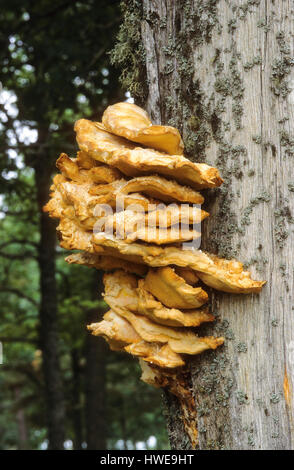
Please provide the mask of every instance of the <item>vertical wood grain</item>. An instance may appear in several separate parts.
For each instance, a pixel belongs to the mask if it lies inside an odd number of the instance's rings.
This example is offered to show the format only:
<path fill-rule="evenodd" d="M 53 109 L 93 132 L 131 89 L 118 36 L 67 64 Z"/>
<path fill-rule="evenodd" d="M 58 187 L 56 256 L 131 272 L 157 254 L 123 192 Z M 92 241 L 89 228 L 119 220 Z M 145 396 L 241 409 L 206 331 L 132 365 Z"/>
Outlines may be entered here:
<path fill-rule="evenodd" d="M 293 234 L 294 226 L 294 9 L 292 1 L 208 1 L 144 0 L 144 15 L 141 32 L 146 54 L 146 64 L 149 89 L 147 108 L 155 122 L 179 126 L 184 136 L 189 158 L 218 166 L 225 180 L 222 189 L 206 191 L 206 207 L 212 216 L 203 224 L 202 247 L 225 256 L 233 256 L 246 263 L 256 279 L 267 279 L 267 284 L 260 295 L 235 295 L 211 292 L 212 308 L 218 319 L 215 325 L 203 329 L 211 334 L 220 332 L 226 336 L 226 345 L 221 349 L 191 359 L 191 375 L 198 413 L 200 449 L 294 449 L 294 421 L 293 402 L 294 368 Z M 177 435 L 177 447 L 181 446 L 181 437 Z"/>

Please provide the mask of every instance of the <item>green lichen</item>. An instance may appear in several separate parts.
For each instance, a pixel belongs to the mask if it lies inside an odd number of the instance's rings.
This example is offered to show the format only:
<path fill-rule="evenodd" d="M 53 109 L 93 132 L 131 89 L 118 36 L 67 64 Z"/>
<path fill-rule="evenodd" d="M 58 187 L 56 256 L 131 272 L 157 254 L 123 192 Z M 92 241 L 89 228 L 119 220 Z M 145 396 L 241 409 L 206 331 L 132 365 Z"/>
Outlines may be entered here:
<path fill-rule="evenodd" d="M 216 355 L 217 354 L 211 355 L 211 361 L 208 365 L 204 365 L 200 367 L 195 371 L 197 376 L 197 384 L 198 392 L 206 396 L 212 394 L 214 391 L 214 399 L 216 400 L 214 406 L 217 406 L 217 403 L 221 403 L 225 408 L 227 405 L 227 401 L 230 396 L 232 385 L 233 387 L 233 378 L 229 377 L 223 377 L 223 372 L 226 368 L 228 361 L 227 356 L 224 353 Z M 220 380 L 224 378 L 224 381 Z"/>
<path fill-rule="evenodd" d="M 235 337 L 234 333 L 232 329 L 228 329 L 225 334 L 225 339 L 230 340 L 234 340 L 235 338 Z"/>
<path fill-rule="evenodd" d="M 254 424 L 253 422 L 249 425 L 247 425 L 243 427 L 243 431 L 247 433 L 248 443 L 249 445 L 253 447 L 255 445 L 254 438 Z"/>
<path fill-rule="evenodd" d="M 223 75 L 217 78 L 214 85 L 215 91 L 224 97 L 231 96 L 233 101 L 232 106 L 232 110 L 233 118 L 235 122 L 236 129 L 241 129 L 241 120 L 243 112 L 242 104 L 242 100 L 244 95 L 244 87 L 241 75 L 238 69 L 238 54 L 234 52 L 230 61 L 229 66 L 230 73 L 226 75 Z"/>
<path fill-rule="evenodd" d="M 252 60 L 245 63 L 243 67 L 246 72 L 247 72 L 253 68 L 255 66 L 260 65 L 262 64 L 262 60 L 261 56 L 254 56 Z"/>
<path fill-rule="evenodd" d="M 250 215 L 252 214 L 254 207 L 255 207 L 259 204 L 264 202 L 267 203 L 271 200 L 271 196 L 267 191 L 263 191 L 257 196 L 251 199 L 249 204 L 245 209 L 242 216 L 241 221 L 241 226 L 243 229 L 243 234 L 244 232 L 244 228 L 246 225 L 250 225 Z"/>
<path fill-rule="evenodd" d="M 286 41 L 284 32 L 281 31 L 277 33 L 276 37 L 279 47 L 280 52 L 280 56 L 275 59 L 272 65 L 271 78 L 271 89 L 276 96 L 286 97 L 289 93 L 291 91 L 288 84 L 288 77 L 294 64 L 294 58 L 290 54 L 291 49 L 290 48 Z"/>
<path fill-rule="evenodd" d="M 206 449 L 211 448 L 221 449 L 230 442 L 230 426 L 223 423 L 228 421 L 224 416 L 229 416 L 229 400 L 232 394 L 235 383 L 234 377 L 229 366 L 229 360 L 225 353 L 211 351 L 206 357 L 203 357 L 201 361 L 196 357 L 192 368 L 193 382 L 193 387 L 196 397 L 198 418 L 200 418 L 200 428 L 206 433 L 204 440 Z M 215 416 L 223 417 L 218 424 L 215 420 Z M 211 419 L 213 419 L 214 427 L 210 425 Z M 213 428 L 217 431 L 211 433 Z M 223 326 L 226 328 L 228 322 Z"/>
<path fill-rule="evenodd" d="M 217 335 L 218 334 L 223 336 L 228 340 L 234 340 L 235 338 L 235 336 L 232 329 L 228 327 L 230 326 L 230 324 L 228 320 L 224 319 L 223 321 L 218 323 L 216 326 Z"/>
<path fill-rule="evenodd" d="M 165 18 L 161 18 L 159 22 L 159 26 L 161 29 L 165 29 L 167 26 L 167 19 Z"/>
<path fill-rule="evenodd" d="M 244 92 L 244 88 L 240 72 L 240 56 L 233 42 L 231 48 L 226 51 L 216 47 L 212 61 L 216 76 L 215 91 L 211 96 L 207 96 L 200 81 L 192 73 L 195 69 L 195 64 L 190 61 L 193 57 L 197 60 L 201 60 L 201 54 L 194 56 L 198 45 L 210 41 L 212 31 L 218 28 L 216 5 L 218 1 L 196 2 L 187 1 L 173 31 L 173 38 L 169 37 L 163 50 L 168 60 L 171 56 L 177 64 L 177 72 L 171 75 L 169 68 L 164 72 L 175 77 L 172 85 L 175 92 L 161 103 L 161 113 L 167 123 L 179 128 L 183 135 L 186 154 L 192 161 L 206 161 L 206 150 L 212 140 L 216 141 L 219 149 L 217 165 L 225 182 L 217 191 L 220 210 L 217 215 L 216 230 L 210 233 L 207 249 L 213 250 L 221 256 L 231 258 L 237 255 L 237 247 L 232 247 L 232 240 L 235 233 L 239 230 L 237 215 L 231 210 L 231 199 L 239 196 L 232 194 L 231 185 L 233 177 L 242 180 L 247 149 L 241 146 L 233 146 L 224 136 L 226 131 L 230 131 L 231 127 L 240 128 L 243 111 L 242 103 Z M 226 103 L 227 97 L 232 110 L 233 118 L 232 122 L 223 122 L 223 114 L 226 110 Z M 226 53 L 231 53 L 228 72 L 224 74 L 224 63 L 221 56 Z M 215 190 L 208 191 L 213 198 Z"/>
<path fill-rule="evenodd" d="M 249 261 L 245 262 L 244 263 L 244 268 L 248 269 L 249 267 L 250 266 L 255 265 L 257 272 L 262 273 L 264 272 L 265 265 L 268 264 L 268 259 L 261 255 L 255 255 L 251 257 Z"/>
<path fill-rule="evenodd" d="M 264 403 L 263 399 L 259 398 L 257 398 L 256 400 L 256 404 L 257 403 L 259 407 L 264 407 L 265 406 Z"/>
<path fill-rule="evenodd" d="M 224 180 L 222 187 L 218 191 L 219 208 L 215 217 L 216 221 L 215 228 L 210 231 L 209 242 L 209 249 L 217 252 L 220 256 L 228 258 L 236 257 L 238 248 L 232 246 L 232 240 L 236 232 L 241 233 L 238 223 L 238 218 L 231 208 L 231 201 L 235 196 L 232 191 L 231 184 L 233 178 L 241 179 L 243 176 L 244 163 L 247 155 L 247 150 L 244 146 L 238 145 L 234 146 L 227 142 L 222 134 L 220 137 L 216 137 L 217 142 L 219 143 L 218 156 L 216 164 L 219 169 Z"/>
<path fill-rule="evenodd" d="M 274 228 L 274 231 L 275 239 L 279 247 L 279 248 L 283 248 L 287 239 L 289 235 L 289 233 L 287 229 L 285 227 L 283 223 L 283 221 L 278 221 L 280 222 L 277 222 Z"/>
<path fill-rule="evenodd" d="M 166 57 L 165 68 L 160 72 L 168 77 L 173 76 L 173 84 L 174 94 L 161 102 L 161 113 L 166 123 L 179 128 L 183 135 L 186 155 L 192 159 L 203 161 L 205 149 L 211 140 L 210 110 L 204 103 L 204 94 L 199 80 L 195 80 L 193 76 L 194 67 L 193 58 L 193 53 L 197 45 L 210 41 L 213 29 L 218 25 L 217 14 L 217 0 L 210 0 L 204 3 L 200 1 L 196 2 L 186 1 L 182 11 L 182 15 L 177 17 L 172 34 L 168 38 L 162 50 Z M 202 58 L 198 55 L 198 61 Z M 174 68 L 176 62 L 176 71 Z"/>
<path fill-rule="evenodd" d="M 256 446 L 255 445 L 253 434 L 253 433 L 254 432 L 248 434 L 248 444 L 252 447 Z"/>
<path fill-rule="evenodd" d="M 238 17 L 242 20 L 246 20 L 245 19 L 248 13 L 252 13 L 253 12 L 252 7 L 257 6 L 260 4 L 260 0 L 250 0 L 240 5 L 237 10 Z"/>
<path fill-rule="evenodd" d="M 263 18 L 259 20 L 258 19 L 257 26 L 259 28 L 263 28 L 265 32 L 268 32 L 270 29 L 270 25 L 267 20 L 267 18 Z"/>
<path fill-rule="evenodd" d="M 289 202 L 287 198 L 279 200 L 279 206 L 274 212 L 275 221 L 274 232 L 276 242 L 279 248 L 283 248 L 289 235 L 288 225 L 294 223 L 294 219 L 292 216 L 291 210 L 289 206 Z"/>
<path fill-rule="evenodd" d="M 280 124 L 283 124 L 288 121 L 289 121 L 289 117 L 287 116 L 284 117 L 278 120 L 279 125 Z"/>
<path fill-rule="evenodd" d="M 290 182 L 289 184 L 288 182 L 288 188 L 290 192 L 294 192 L 294 182 Z"/>
<path fill-rule="evenodd" d="M 237 344 L 236 348 L 238 352 L 242 353 L 246 353 L 248 349 L 246 344 L 243 342 L 241 342 Z"/>
<path fill-rule="evenodd" d="M 153 10 L 154 11 L 143 12 L 144 18 L 150 25 L 154 26 L 158 24 L 160 20 L 157 12 Z M 166 18 L 164 18 L 163 21 L 165 20 L 166 22 Z M 130 10 L 130 14 L 132 11 L 133 10 Z"/>
<path fill-rule="evenodd" d="M 217 28 L 219 33 L 221 33 L 222 28 L 219 21 L 217 8 L 218 0 L 209 0 L 205 2 L 201 0 L 194 2 L 188 0 L 184 2 L 185 4 L 183 10 L 184 14 L 183 29 L 194 41 L 195 46 L 205 43 L 210 42 L 213 29 Z"/>
<path fill-rule="evenodd" d="M 294 137 L 291 136 L 287 131 L 283 130 L 281 130 L 279 134 L 280 136 L 280 143 L 282 147 L 285 151 L 285 155 L 292 157 L 294 156 Z"/>
<path fill-rule="evenodd" d="M 207 432 L 207 428 L 204 426 L 200 425 L 198 428 L 198 432 L 201 433 L 206 433 Z"/>
<path fill-rule="evenodd" d="M 258 20 L 257 25 L 257 27 L 264 27 L 267 23 L 267 22 L 266 18 L 261 18 L 263 19 Z"/>
<path fill-rule="evenodd" d="M 125 0 L 121 2 L 122 14 L 123 18 L 117 38 L 117 42 L 110 54 L 111 63 L 121 69 L 120 81 L 124 89 L 130 92 L 132 96 L 136 99 L 138 103 L 143 103 L 147 96 L 148 90 L 148 83 L 146 83 L 145 51 L 141 39 L 141 22 L 143 15 L 142 3 L 138 0 Z"/>
<path fill-rule="evenodd" d="M 183 116 L 185 116 L 186 122 L 184 137 L 185 148 L 187 156 L 195 160 L 195 156 L 197 156 L 197 160 L 204 160 L 205 150 L 211 141 L 212 135 L 211 126 L 209 125 L 210 115 L 210 110 L 204 106 L 204 94 L 199 80 L 193 80 L 193 78 L 186 75 L 185 68 L 187 66 L 183 66 L 182 72 L 182 82 L 189 84 L 189 89 L 194 98 L 189 107 L 184 105 L 182 106 L 183 110 Z M 186 102 L 185 92 L 181 92 L 182 96 L 182 103 Z"/>
<path fill-rule="evenodd" d="M 208 450 L 225 450 L 225 446 L 224 445 L 221 441 L 217 440 L 208 439 L 207 441 L 206 448 Z"/>
<path fill-rule="evenodd" d="M 204 404 L 203 405 L 197 408 L 197 415 L 199 418 L 204 416 L 208 416 L 210 413 L 210 408 Z"/>
<path fill-rule="evenodd" d="M 283 278 L 284 277 L 286 276 L 286 265 L 285 263 L 281 263 L 279 266 L 279 269 Z"/>
<path fill-rule="evenodd" d="M 163 49 L 164 54 L 169 57 L 173 57 L 175 55 L 176 47 L 175 39 L 174 39 L 170 34 L 167 42 L 165 47 L 164 45 Z"/>
<path fill-rule="evenodd" d="M 229 20 L 228 25 L 228 32 L 232 34 L 237 28 L 237 22 L 236 18 L 233 18 Z"/>
<path fill-rule="evenodd" d="M 261 135 L 253 135 L 252 137 L 252 141 L 256 143 L 256 144 L 260 144 L 262 143 L 262 139 Z"/>
<path fill-rule="evenodd" d="M 219 333 L 221 333 L 228 329 L 228 328 L 230 324 L 229 320 L 225 319 L 222 320 L 224 321 L 219 322 L 218 326 L 217 326 Z"/>
<path fill-rule="evenodd" d="M 242 391 L 237 391 L 236 393 L 236 397 L 239 404 L 242 405 L 247 403 L 248 398 L 246 394 Z"/>
<path fill-rule="evenodd" d="M 164 66 L 163 74 L 166 75 L 167 75 L 171 74 L 174 70 L 174 65 L 172 61 L 167 60 Z"/>
<path fill-rule="evenodd" d="M 275 404 L 279 403 L 281 398 L 280 394 L 274 393 L 273 392 L 270 396 L 270 402 L 274 404 Z"/>

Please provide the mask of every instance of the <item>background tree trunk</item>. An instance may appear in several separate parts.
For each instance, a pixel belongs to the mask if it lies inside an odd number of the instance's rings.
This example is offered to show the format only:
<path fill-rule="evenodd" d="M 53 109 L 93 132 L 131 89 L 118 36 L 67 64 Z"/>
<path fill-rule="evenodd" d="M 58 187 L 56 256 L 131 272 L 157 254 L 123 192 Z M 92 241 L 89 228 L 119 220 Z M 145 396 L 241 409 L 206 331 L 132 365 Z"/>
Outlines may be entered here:
<path fill-rule="evenodd" d="M 81 378 L 79 350 L 78 348 L 73 348 L 71 352 L 72 374 L 72 389 L 71 400 L 72 398 L 71 411 L 74 432 L 73 443 L 73 450 L 81 450 L 83 441 L 83 418 L 81 398 Z"/>
<path fill-rule="evenodd" d="M 42 359 L 45 387 L 48 429 L 49 449 L 63 449 L 65 426 L 65 411 L 62 378 L 60 370 L 59 357 L 57 317 L 57 299 L 55 271 L 56 229 L 56 224 L 42 209 L 48 200 L 49 188 L 52 183 L 52 166 L 44 154 L 43 159 L 41 154 L 35 167 L 35 176 L 40 218 L 40 240 L 38 250 L 38 257 L 40 273 L 40 341 L 43 355 Z"/>
<path fill-rule="evenodd" d="M 28 450 L 29 448 L 28 430 L 27 426 L 25 413 L 23 408 L 22 407 L 17 409 L 16 414 L 16 419 L 18 431 L 18 450 Z M 14 395 L 17 402 L 20 398 L 21 392 L 19 387 L 17 385 L 14 389 Z"/>
<path fill-rule="evenodd" d="M 85 376 L 85 414 L 86 430 L 87 450 L 104 450 L 107 448 L 106 437 L 106 354 L 107 348 L 105 342 L 102 338 L 98 338 L 88 333 L 86 337 L 85 352 L 86 361 Z M 103 292 L 102 271 L 93 270 L 92 274 L 93 278 L 93 296 L 92 300 L 97 300 L 97 292 L 101 299 L 101 293 Z M 87 311 L 86 316 L 86 325 L 99 321 L 105 311 L 101 312 L 96 308 Z"/>
<path fill-rule="evenodd" d="M 218 319 L 214 326 L 200 329 L 212 333 L 221 333 L 227 338 L 223 348 L 196 357 L 190 361 L 191 382 L 197 405 L 199 449 L 294 449 L 293 397 L 294 371 L 293 287 L 294 129 L 293 7 L 290 1 L 249 0 L 244 1 L 191 0 L 187 1 L 143 0 L 143 9 L 137 1 L 124 2 L 128 10 L 121 30 L 132 22 L 133 29 L 129 28 L 129 45 L 140 42 L 129 65 L 128 72 L 133 75 L 132 92 L 138 102 L 146 106 L 154 122 L 178 126 L 184 137 L 187 156 L 196 161 L 205 161 L 218 167 L 225 181 L 221 189 L 205 191 L 206 203 L 204 207 L 212 215 L 203 225 L 202 247 L 226 257 L 236 257 L 246 263 L 256 278 L 267 280 L 267 284 L 260 295 L 234 295 L 211 292 L 212 308 Z M 167 403 L 170 413 L 169 428 L 172 448 L 189 448 L 190 444 L 181 424 L 180 408 L 174 398 L 167 395 Z M 146 59 L 148 93 L 144 95 L 142 84 L 131 65 L 142 61 Z M 135 34 L 137 26 L 141 40 Z"/>

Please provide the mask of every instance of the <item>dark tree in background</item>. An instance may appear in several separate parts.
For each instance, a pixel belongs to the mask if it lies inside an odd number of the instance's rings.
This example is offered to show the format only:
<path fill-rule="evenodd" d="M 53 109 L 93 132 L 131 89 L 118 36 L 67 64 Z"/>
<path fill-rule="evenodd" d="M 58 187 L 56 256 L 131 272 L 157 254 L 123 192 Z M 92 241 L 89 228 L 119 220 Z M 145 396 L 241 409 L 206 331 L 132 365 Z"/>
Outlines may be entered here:
<path fill-rule="evenodd" d="M 106 105 L 122 98 L 117 82 L 117 74 L 109 64 L 107 52 L 112 46 L 119 17 L 117 2 L 99 1 L 42 2 L 20 1 L 1 2 L 0 61 L 0 79 L 5 90 L 12 92 L 16 98 L 17 119 L 13 116 L 9 107 L 2 105 L 1 116 L 1 167 L 2 172 L 1 187 L 8 197 L 17 194 L 19 201 L 19 213 L 24 216 L 27 208 L 24 202 L 28 197 L 35 202 L 38 213 L 38 240 L 35 246 L 40 276 L 39 327 L 45 385 L 49 444 L 50 448 L 61 449 L 65 438 L 65 411 L 62 378 L 60 373 L 56 273 L 56 246 L 55 223 L 41 210 L 47 200 L 57 157 L 61 150 L 73 154 L 75 147 L 73 124 L 76 119 L 81 117 L 98 118 Z M 96 369 L 97 376 L 104 376 L 104 350 L 98 341 L 94 344 L 89 340 L 89 360 L 99 352 L 100 360 L 94 365 L 86 365 Z M 96 407 L 94 413 L 89 409 L 87 413 L 89 417 L 94 416 L 96 420 L 103 420 L 103 413 L 98 417 L 96 404 L 97 394 L 103 395 L 103 383 L 98 383 L 88 388 L 87 401 Z M 24 171 L 10 155 L 13 148 L 19 158 L 22 154 L 25 169 L 32 169 L 34 182 L 30 185 L 21 178 Z M 22 133 L 24 127 L 37 131 L 37 140 L 29 145 Z M 105 434 L 92 436 L 91 448 L 105 447 Z M 9 172 L 15 172 L 19 177 L 9 177 Z M 30 206 L 26 216 L 30 219 L 32 210 Z M 24 247 L 30 243 L 28 239 L 23 241 Z M 98 286 L 92 288 L 97 296 Z"/>
<path fill-rule="evenodd" d="M 87 335 L 85 351 L 86 359 L 85 381 L 86 399 L 86 425 L 87 435 L 86 437 L 88 449 L 106 449 L 106 400 L 105 385 L 106 381 L 105 360 L 108 348 L 105 342 L 99 341 L 92 335 Z M 102 292 L 103 288 L 102 277 L 104 272 L 100 271 L 93 270 L 91 274 L 93 287 L 92 288 L 93 301 L 95 301 L 98 292 Z M 91 308 L 86 311 L 86 323 L 89 324 L 97 321 L 97 309 Z M 105 305 L 105 311 L 108 309 Z"/>

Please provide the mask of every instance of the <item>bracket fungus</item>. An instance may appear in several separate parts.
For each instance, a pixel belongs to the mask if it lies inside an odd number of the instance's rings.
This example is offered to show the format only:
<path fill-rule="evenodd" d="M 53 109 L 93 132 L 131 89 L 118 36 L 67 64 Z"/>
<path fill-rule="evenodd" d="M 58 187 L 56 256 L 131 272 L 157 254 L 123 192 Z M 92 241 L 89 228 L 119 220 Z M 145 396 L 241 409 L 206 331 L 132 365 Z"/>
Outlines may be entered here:
<path fill-rule="evenodd" d="M 75 129 L 77 136 L 77 142 L 81 150 L 97 161 L 119 169 L 124 175 L 131 176 L 142 176 L 146 174 L 154 174 L 158 173 L 170 177 L 182 184 L 189 185 L 193 188 L 200 189 L 220 186 L 223 181 L 217 169 L 203 163 L 193 163 L 182 155 L 170 155 L 167 153 L 162 153 L 151 148 L 145 148 L 136 146 L 133 142 L 104 130 L 100 123 L 95 123 L 84 119 L 80 119 L 75 124 Z"/>
<path fill-rule="evenodd" d="M 172 155 L 182 155 L 184 147 L 179 131 L 171 126 L 166 126 L 152 125 L 148 115 L 142 108 L 133 104 L 123 102 L 108 107 L 105 111 L 102 118 L 102 124 L 105 128 L 112 133 L 130 140 Z"/>
<path fill-rule="evenodd" d="M 225 340 L 221 337 L 199 337 L 194 329 L 204 322 L 212 322 L 214 318 L 206 305 L 209 296 L 201 285 L 206 285 L 220 291 L 245 294 L 260 291 L 265 281 L 254 281 L 239 261 L 222 259 L 214 255 L 183 245 L 185 241 L 197 238 L 201 235 L 196 228 L 209 214 L 194 205 L 203 203 L 204 198 L 198 191 L 204 188 L 219 187 L 223 181 L 217 169 L 201 163 L 193 163 L 183 156 L 183 143 L 178 130 L 168 126 L 153 125 L 145 111 L 134 104 L 118 103 L 105 109 L 101 124 L 82 119 L 75 124 L 79 150 L 75 159 L 63 153 L 56 162 L 61 174 L 54 176 L 51 197 L 44 209 L 51 216 L 59 219 L 58 233 L 61 246 L 67 249 L 81 251 L 66 257 L 67 262 L 104 270 L 105 300 L 110 308 L 101 321 L 87 326 L 93 335 L 103 336 L 113 350 L 124 351 L 139 358 L 143 371 L 142 380 L 157 386 L 169 387 L 172 392 L 184 398 L 185 392 L 178 374 L 189 356 L 219 347 Z M 181 230 L 177 231 L 177 223 L 183 223 Z M 199 279 L 204 284 L 198 285 Z"/>

